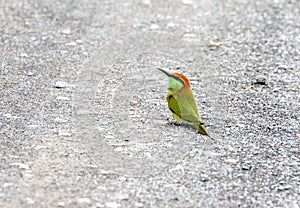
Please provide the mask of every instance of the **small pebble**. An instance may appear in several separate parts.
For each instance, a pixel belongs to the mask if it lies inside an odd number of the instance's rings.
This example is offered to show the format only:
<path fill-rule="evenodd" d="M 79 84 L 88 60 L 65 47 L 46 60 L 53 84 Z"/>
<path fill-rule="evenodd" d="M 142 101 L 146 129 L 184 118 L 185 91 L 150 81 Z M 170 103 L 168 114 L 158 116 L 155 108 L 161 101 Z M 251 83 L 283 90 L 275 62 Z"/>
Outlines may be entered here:
<path fill-rule="evenodd" d="M 65 88 L 69 85 L 65 82 L 61 81 L 57 81 L 54 85 L 55 88 Z"/>
<path fill-rule="evenodd" d="M 123 194 L 118 197 L 122 200 L 128 200 L 130 198 L 128 194 Z"/>
<path fill-rule="evenodd" d="M 242 168 L 242 170 L 251 170 L 252 166 L 248 165 L 244 165 L 240 168 Z"/>
<path fill-rule="evenodd" d="M 104 204 L 107 206 L 105 207 L 112 208 L 118 208 L 122 206 L 118 203 L 114 202 L 108 202 Z"/>
<path fill-rule="evenodd" d="M 30 129 L 36 129 L 40 127 L 39 125 L 32 125 L 34 124 L 26 126 Z"/>
<path fill-rule="evenodd" d="M 27 74 L 28 76 L 32 76 L 36 73 L 32 72 L 28 72 Z"/>
<path fill-rule="evenodd" d="M 58 135 L 60 136 L 64 136 L 68 137 L 72 135 L 73 134 L 69 132 L 64 130 L 59 130 Z"/>
<path fill-rule="evenodd" d="M 13 185 L 13 183 L 4 183 L 3 186 L 3 188 L 5 188 L 9 187 Z"/>
<path fill-rule="evenodd" d="M 19 164 L 19 168 L 21 169 L 28 170 L 30 169 L 29 166 L 28 166 L 24 164 Z"/>
<path fill-rule="evenodd" d="M 82 44 L 83 42 L 83 41 L 79 39 L 75 41 L 77 42 L 75 43 Z"/>
<path fill-rule="evenodd" d="M 87 198 L 80 198 L 77 200 L 79 204 L 90 204 L 91 203 L 91 199 Z"/>
<path fill-rule="evenodd" d="M 35 203 L 35 201 L 31 198 L 25 198 L 26 203 L 30 205 Z"/>
<path fill-rule="evenodd" d="M 64 29 L 60 32 L 63 34 L 71 34 L 71 29 L 67 28 L 65 29 Z"/>
<path fill-rule="evenodd" d="M 160 28 L 160 26 L 156 24 L 152 24 L 150 27 L 150 29 L 155 30 Z"/>
<path fill-rule="evenodd" d="M 186 38 L 195 38 L 196 36 L 196 34 L 190 33 L 186 33 L 188 34 L 184 34 L 183 37 Z"/>
<path fill-rule="evenodd" d="M 70 42 L 65 44 L 67 46 L 76 46 L 78 44 L 75 42 Z"/>
<path fill-rule="evenodd" d="M 116 138 L 112 135 L 105 135 L 103 136 L 107 139 L 114 139 Z"/>
<path fill-rule="evenodd" d="M 101 169 L 103 170 L 100 170 L 100 173 L 104 175 L 108 175 L 113 173 L 113 172 L 105 170 Z"/>
<path fill-rule="evenodd" d="M 97 128 L 99 132 L 103 132 L 105 129 L 103 127 L 97 126 Z"/>
<path fill-rule="evenodd" d="M 105 191 L 107 190 L 107 188 L 103 186 L 98 186 L 97 189 Z"/>
<path fill-rule="evenodd" d="M 105 206 L 104 205 L 100 203 L 96 203 L 96 206 L 95 204 L 96 208 L 104 208 Z"/>
<path fill-rule="evenodd" d="M 135 205 L 135 207 L 140 208 L 144 207 L 144 204 L 139 202 L 137 202 L 133 205 Z"/>
<path fill-rule="evenodd" d="M 172 22 L 169 22 L 167 25 L 167 27 L 171 27 L 171 28 L 176 26 L 176 24 Z"/>
<path fill-rule="evenodd" d="M 256 84 L 263 85 L 267 85 L 267 81 L 266 78 L 257 78 L 255 82 L 253 83 Z"/>
<path fill-rule="evenodd" d="M 66 119 L 59 118 L 55 118 L 54 121 L 60 123 L 65 123 L 69 121 Z"/>
<path fill-rule="evenodd" d="M 209 176 L 205 174 L 201 174 L 200 179 L 202 182 L 206 182 L 209 181 Z"/>
<path fill-rule="evenodd" d="M 278 69 L 285 70 L 289 68 L 287 65 L 280 65 L 279 64 Z"/>
<path fill-rule="evenodd" d="M 21 53 L 21 57 L 26 58 L 28 57 L 28 54 L 26 53 Z"/>
<path fill-rule="evenodd" d="M 8 113 L 7 113 L 3 115 L 3 117 L 8 118 L 12 118 L 12 115 Z"/>
<path fill-rule="evenodd" d="M 25 173 L 24 172 L 23 177 L 29 179 L 33 178 L 33 175 L 30 173 Z"/>
<path fill-rule="evenodd" d="M 285 189 L 285 187 L 281 185 L 281 186 L 278 187 L 279 192 L 280 191 L 284 191 Z"/>
<path fill-rule="evenodd" d="M 114 149 L 114 151 L 119 152 L 123 151 L 123 148 L 122 147 L 118 147 Z"/>
<path fill-rule="evenodd" d="M 62 96 L 58 96 L 57 98 L 56 96 L 56 100 L 60 100 L 69 101 L 70 99 L 70 98 Z"/>
<path fill-rule="evenodd" d="M 182 3 L 186 5 L 190 5 L 194 3 L 193 2 L 192 0 L 182 0 Z"/>
<path fill-rule="evenodd" d="M 142 3 L 142 4 L 147 5 L 151 5 L 151 0 L 143 0 Z"/>
<path fill-rule="evenodd" d="M 226 159 L 225 162 L 230 163 L 236 163 L 240 160 L 236 159 L 230 158 L 228 159 Z"/>

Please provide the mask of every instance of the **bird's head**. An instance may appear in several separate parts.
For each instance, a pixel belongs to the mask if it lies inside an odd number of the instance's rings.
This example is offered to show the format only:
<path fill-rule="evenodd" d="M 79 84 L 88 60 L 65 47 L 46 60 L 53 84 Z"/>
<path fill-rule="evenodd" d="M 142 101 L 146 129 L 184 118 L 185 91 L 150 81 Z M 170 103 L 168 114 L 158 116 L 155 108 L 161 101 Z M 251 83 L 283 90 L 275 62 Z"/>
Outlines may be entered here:
<path fill-rule="evenodd" d="M 168 89 L 175 92 L 182 89 L 182 88 L 187 87 L 185 88 L 190 88 L 190 83 L 188 79 L 183 75 L 179 73 L 174 72 L 176 73 L 171 74 L 162 69 L 158 68 L 157 69 L 159 70 L 164 73 L 164 74 L 168 76 L 169 80 L 168 78 L 169 87 Z"/>

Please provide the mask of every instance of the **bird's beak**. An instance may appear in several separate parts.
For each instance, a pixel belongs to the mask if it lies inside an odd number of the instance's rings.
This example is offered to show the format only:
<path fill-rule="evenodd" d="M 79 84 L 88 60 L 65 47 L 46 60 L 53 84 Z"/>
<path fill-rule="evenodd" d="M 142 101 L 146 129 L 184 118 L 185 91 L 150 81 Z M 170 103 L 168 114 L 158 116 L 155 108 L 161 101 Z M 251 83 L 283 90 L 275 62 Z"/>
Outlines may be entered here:
<path fill-rule="evenodd" d="M 159 70 L 169 77 L 170 78 L 172 78 L 182 83 L 183 86 L 185 84 L 183 80 L 182 80 L 178 77 L 172 74 L 171 74 L 160 68 L 156 68 Z"/>
<path fill-rule="evenodd" d="M 159 70 L 169 77 L 173 77 L 174 76 L 170 74 L 164 70 L 160 68 L 156 68 Z"/>

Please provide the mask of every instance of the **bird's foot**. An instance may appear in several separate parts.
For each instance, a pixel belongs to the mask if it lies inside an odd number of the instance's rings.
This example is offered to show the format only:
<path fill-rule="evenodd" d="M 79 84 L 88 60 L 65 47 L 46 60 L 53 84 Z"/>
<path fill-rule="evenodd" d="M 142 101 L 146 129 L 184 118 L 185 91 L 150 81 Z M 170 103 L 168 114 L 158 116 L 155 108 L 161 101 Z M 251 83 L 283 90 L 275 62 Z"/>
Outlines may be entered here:
<path fill-rule="evenodd" d="M 171 121 L 171 122 L 166 123 L 169 125 L 180 126 L 182 124 L 178 122 Z"/>

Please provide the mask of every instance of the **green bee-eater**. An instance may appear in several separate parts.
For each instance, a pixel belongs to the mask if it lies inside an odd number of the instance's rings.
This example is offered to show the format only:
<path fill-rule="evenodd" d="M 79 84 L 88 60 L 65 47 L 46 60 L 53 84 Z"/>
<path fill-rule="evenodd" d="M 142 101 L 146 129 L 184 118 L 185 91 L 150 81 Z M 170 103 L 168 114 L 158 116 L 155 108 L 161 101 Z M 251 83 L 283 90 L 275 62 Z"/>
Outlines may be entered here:
<path fill-rule="evenodd" d="M 163 73 L 168 76 L 168 90 L 167 94 L 166 99 L 168 103 L 168 106 L 177 122 L 186 122 L 192 125 L 197 129 L 199 133 L 204 135 L 208 135 L 208 132 L 204 126 L 200 116 L 198 108 L 194 97 L 190 87 L 190 83 L 188 79 L 183 75 L 179 73 L 175 73 L 171 74 L 162 69 L 158 68 Z"/>

